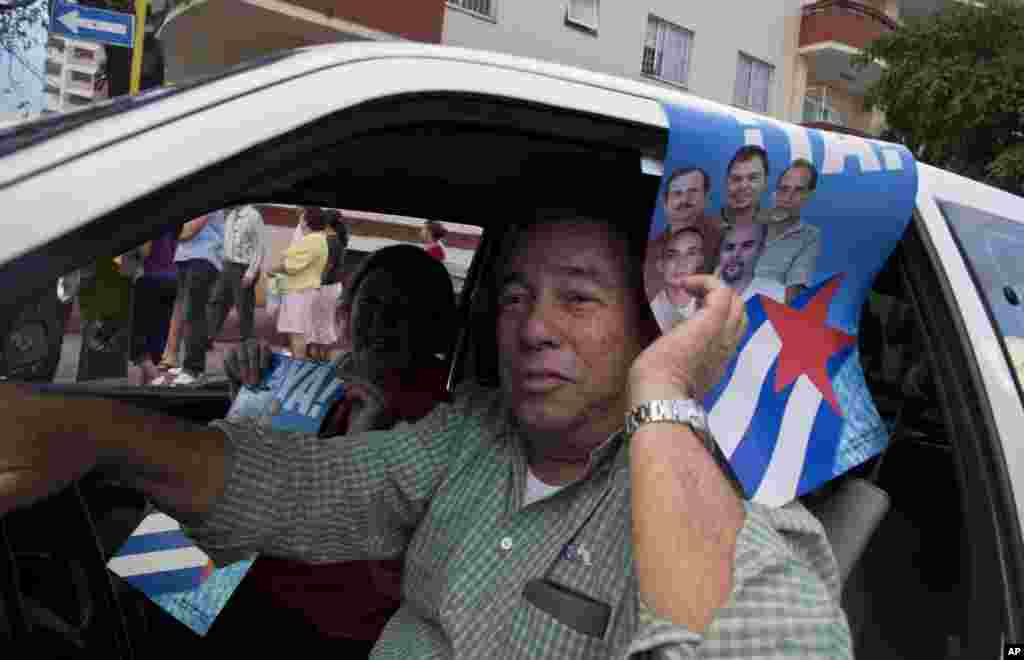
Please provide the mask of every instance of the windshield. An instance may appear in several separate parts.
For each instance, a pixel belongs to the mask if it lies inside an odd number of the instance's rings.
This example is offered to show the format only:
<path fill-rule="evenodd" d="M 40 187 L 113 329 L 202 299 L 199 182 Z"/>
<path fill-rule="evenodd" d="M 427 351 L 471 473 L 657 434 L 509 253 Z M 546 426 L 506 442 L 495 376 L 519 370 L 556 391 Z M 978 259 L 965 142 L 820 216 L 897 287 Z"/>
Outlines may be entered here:
<path fill-rule="evenodd" d="M 940 202 L 939 206 L 950 225 L 989 310 L 995 328 L 1005 343 L 1014 376 L 1018 379 L 1018 387 L 1024 377 L 1024 260 L 1020 259 L 1024 251 L 1024 222 L 999 216 L 970 207 L 948 202 Z"/>

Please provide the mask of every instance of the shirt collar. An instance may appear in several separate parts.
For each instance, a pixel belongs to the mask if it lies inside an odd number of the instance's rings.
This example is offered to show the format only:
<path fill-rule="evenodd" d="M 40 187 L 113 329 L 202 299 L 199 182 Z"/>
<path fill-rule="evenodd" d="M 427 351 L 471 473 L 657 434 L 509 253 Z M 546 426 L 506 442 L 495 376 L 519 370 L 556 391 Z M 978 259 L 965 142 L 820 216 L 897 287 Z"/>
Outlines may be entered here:
<path fill-rule="evenodd" d="M 625 442 L 625 423 L 623 427 L 613 433 L 602 443 L 591 450 L 587 475 L 580 480 L 591 478 L 608 467 L 616 471 L 626 466 L 625 457 L 628 452 L 621 451 Z M 511 412 L 506 408 L 502 423 L 497 434 L 500 440 L 519 443 L 524 461 L 528 460 L 526 441 L 515 422 Z"/>
<path fill-rule="evenodd" d="M 730 215 L 728 207 L 722 206 L 720 215 L 722 219 L 725 224 L 731 226 L 734 222 Z M 757 203 L 753 216 L 756 220 L 757 215 L 761 212 L 761 205 Z"/>
<path fill-rule="evenodd" d="M 796 224 L 795 224 L 780 235 L 768 242 L 777 241 L 790 236 L 801 233 L 807 229 L 807 225 L 798 217 Z"/>

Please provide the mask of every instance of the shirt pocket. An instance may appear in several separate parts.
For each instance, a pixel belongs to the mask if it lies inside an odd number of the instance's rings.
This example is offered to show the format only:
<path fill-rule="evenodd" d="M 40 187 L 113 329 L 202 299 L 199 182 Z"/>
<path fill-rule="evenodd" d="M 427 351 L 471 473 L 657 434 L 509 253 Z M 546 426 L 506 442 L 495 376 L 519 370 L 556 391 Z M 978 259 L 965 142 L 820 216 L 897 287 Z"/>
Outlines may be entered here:
<path fill-rule="evenodd" d="M 519 603 L 512 615 L 508 631 L 506 650 L 498 656 L 504 659 L 531 659 L 541 657 L 559 658 L 560 660 L 585 659 L 608 657 L 611 648 L 603 638 L 582 632 L 530 601 L 525 594 L 520 594 Z M 562 614 L 562 618 L 569 620 L 578 617 L 578 612 L 574 615 Z M 611 611 L 609 606 L 609 622 Z"/>

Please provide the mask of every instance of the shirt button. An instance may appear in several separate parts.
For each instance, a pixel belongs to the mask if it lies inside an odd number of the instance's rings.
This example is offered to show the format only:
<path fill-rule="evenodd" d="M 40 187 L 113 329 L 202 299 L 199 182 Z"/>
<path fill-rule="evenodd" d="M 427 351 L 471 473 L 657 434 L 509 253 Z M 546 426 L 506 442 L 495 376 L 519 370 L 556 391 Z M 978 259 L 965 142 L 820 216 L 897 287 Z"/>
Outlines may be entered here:
<path fill-rule="evenodd" d="M 502 538 L 499 545 L 502 550 L 506 552 L 512 549 L 513 545 L 513 541 L 511 537 L 505 536 L 507 537 Z"/>

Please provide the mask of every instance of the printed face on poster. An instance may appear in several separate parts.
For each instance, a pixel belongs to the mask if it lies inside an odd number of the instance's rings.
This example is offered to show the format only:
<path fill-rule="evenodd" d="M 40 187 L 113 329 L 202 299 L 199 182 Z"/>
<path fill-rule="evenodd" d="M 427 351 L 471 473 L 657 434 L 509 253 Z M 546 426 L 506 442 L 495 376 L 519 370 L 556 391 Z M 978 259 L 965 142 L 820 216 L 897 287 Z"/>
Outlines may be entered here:
<path fill-rule="evenodd" d="M 916 163 L 903 146 L 798 127 L 740 111 L 729 112 L 697 101 L 684 107 L 665 106 L 671 129 L 658 203 L 652 220 L 645 273 L 647 294 L 660 328 L 666 333 L 699 312 L 699 304 L 682 285 L 690 274 L 713 273 L 740 295 L 747 308 L 749 328 L 722 380 L 706 397 L 710 428 L 750 498 L 771 506 L 782 506 L 880 453 L 888 441 L 888 432 L 872 402 L 860 365 L 856 337 L 861 308 L 874 279 L 902 236 L 912 215 L 917 188 Z"/>

